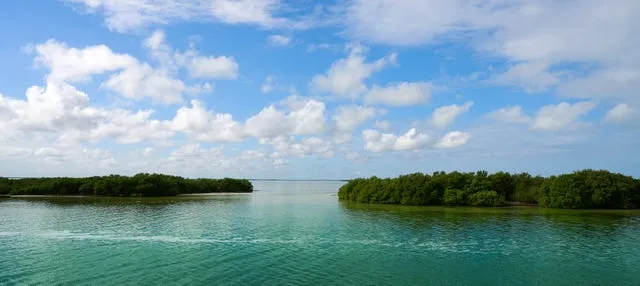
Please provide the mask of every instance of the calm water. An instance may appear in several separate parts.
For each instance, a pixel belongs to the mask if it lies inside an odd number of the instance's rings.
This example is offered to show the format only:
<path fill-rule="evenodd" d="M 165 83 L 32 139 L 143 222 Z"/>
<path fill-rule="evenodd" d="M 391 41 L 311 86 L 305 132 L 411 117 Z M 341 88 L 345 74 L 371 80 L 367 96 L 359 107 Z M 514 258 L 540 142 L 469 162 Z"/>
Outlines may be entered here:
<path fill-rule="evenodd" d="M 0 284 L 68 284 L 107 285 L 140 284 L 175 285 L 198 284 L 221 285 L 229 284 L 252 285 L 494 285 L 640 285 L 640 213 L 625 211 L 594 212 L 541 210 L 528 208 L 507 209 L 423 208 L 388 206 L 368 206 L 339 203 L 334 195 L 341 182 L 258 182 L 254 185 L 261 191 L 247 195 L 220 196 L 207 198 L 144 199 L 0 199 Z"/>

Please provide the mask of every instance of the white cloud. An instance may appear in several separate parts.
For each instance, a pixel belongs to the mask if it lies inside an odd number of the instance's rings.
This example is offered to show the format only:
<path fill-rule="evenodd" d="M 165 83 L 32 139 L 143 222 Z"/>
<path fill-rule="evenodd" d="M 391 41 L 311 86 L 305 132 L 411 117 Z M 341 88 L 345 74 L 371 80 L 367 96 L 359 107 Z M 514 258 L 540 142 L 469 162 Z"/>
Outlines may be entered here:
<path fill-rule="evenodd" d="M 294 128 L 293 133 L 300 135 L 306 135 L 322 133 L 325 127 L 325 104 L 321 102 L 311 99 L 306 102 L 303 107 L 292 111 L 288 116 L 293 123 Z"/>
<path fill-rule="evenodd" d="M 88 80 L 94 75 L 122 69 L 137 64 L 137 60 L 129 55 L 115 53 L 108 47 L 103 45 L 91 46 L 82 49 L 70 48 L 64 43 L 51 39 L 44 43 L 35 46 L 36 57 L 34 61 L 37 66 L 42 66 L 47 68 L 51 71 L 48 76 L 48 81 L 59 82 L 63 81 L 74 82 Z"/>
<path fill-rule="evenodd" d="M 269 156 L 273 158 L 282 158 L 292 156 L 302 158 L 315 155 L 325 158 L 332 157 L 335 153 L 331 142 L 318 137 L 307 137 L 297 141 L 295 140 L 294 136 L 278 136 L 271 139 L 264 139 L 260 140 L 260 144 L 267 144 L 272 146 L 274 150 Z"/>
<path fill-rule="evenodd" d="M 470 138 L 470 136 L 468 133 L 459 131 L 453 131 L 449 132 L 441 138 L 439 142 L 435 145 L 435 147 L 440 148 L 453 148 L 461 146 L 467 143 Z"/>
<path fill-rule="evenodd" d="M 575 98 L 598 98 L 615 101 L 624 100 L 636 100 L 640 86 L 640 69 L 633 67 L 629 68 L 623 67 L 615 67 L 593 73 L 586 77 L 580 78 L 574 78 L 563 83 L 558 86 L 558 93 L 564 96 Z"/>
<path fill-rule="evenodd" d="M 335 123 L 336 129 L 336 134 L 334 134 L 335 140 L 340 143 L 343 143 L 351 140 L 352 133 L 358 126 L 364 122 L 372 119 L 379 115 L 384 114 L 385 110 L 380 109 L 373 107 L 353 105 L 341 106 L 337 107 L 332 118 Z"/>
<path fill-rule="evenodd" d="M 376 116 L 385 112 L 374 107 L 361 106 L 353 105 L 348 106 L 341 106 L 337 107 L 335 113 L 332 117 L 336 125 L 336 128 L 340 131 L 352 131 L 358 127 L 362 123 L 368 120 L 372 119 Z"/>
<path fill-rule="evenodd" d="M 147 37 L 143 42 L 143 46 L 149 50 L 152 56 L 156 59 L 167 68 L 171 68 L 174 64 L 172 48 L 166 43 L 164 31 L 160 30 L 156 30 Z"/>
<path fill-rule="evenodd" d="M 236 79 L 238 75 L 239 66 L 232 57 L 224 56 L 201 56 L 192 44 L 189 50 L 183 53 L 173 52 L 173 50 L 165 40 L 165 33 L 161 30 L 156 30 L 143 41 L 144 46 L 150 50 L 152 56 L 160 62 L 163 69 L 169 72 L 175 73 L 178 67 L 184 67 L 188 70 L 191 77 L 201 79 Z"/>
<path fill-rule="evenodd" d="M 508 71 L 496 77 L 496 83 L 515 85 L 532 92 L 543 91 L 555 86 L 563 87 L 561 93 L 583 98 L 621 96 L 629 99 L 640 84 L 635 79 L 634 83 L 607 78 L 607 72 L 634 69 L 640 64 L 640 38 L 635 36 L 640 28 L 640 2 L 633 0 L 615 1 L 605 7 L 600 0 L 538 1 L 519 0 L 465 1 L 460 0 L 448 1 L 427 0 L 422 1 L 368 0 L 356 0 L 347 4 L 346 17 L 346 33 L 356 39 L 391 45 L 412 45 L 435 44 L 471 38 L 473 47 L 478 51 L 507 60 Z M 569 71 L 580 71 L 574 74 Z"/>
<path fill-rule="evenodd" d="M 98 149 L 87 149 L 89 148 L 76 149 L 72 148 L 64 149 L 48 147 L 40 147 L 42 148 L 35 149 L 33 153 L 34 156 L 43 158 L 45 162 L 50 163 L 92 163 L 99 166 L 112 165 L 116 163 L 110 152 Z"/>
<path fill-rule="evenodd" d="M 270 45 L 275 46 L 288 46 L 291 42 L 291 38 L 283 35 L 274 34 L 267 37 L 267 40 Z"/>
<path fill-rule="evenodd" d="M 255 171 L 263 171 L 281 167 L 287 163 L 283 158 L 273 158 L 269 156 L 262 150 L 245 150 L 237 154 L 226 154 L 223 147 L 217 147 L 205 148 L 196 142 L 183 145 L 171 152 L 170 156 L 162 163 L 162 169 L 171 173 L 182 174 L 188 174 L 209 177 L 212 171 L 228 177 L 231 172 L 244 171 L 255 175 Z"/>
<path fill-rule="evenodd" d="M 194 50 L 189 50 L 181 54 L 176 54 L 176 62 L 180 65 L 186 67 L 191 77 L 195 78 L 218 79 L 235 79 L 238 77 L 239 67 L 234 58 L 226 56 L 200 56 L 198 52 Z"/>
<path fill-rule="evenodd" d="M 50 69 L 46 81 L 56 84 L 63 82 L 73 82 L 89 80 L 94 75 L 109 73 L 108 79 L 99 86 L 112 91 L 126 98 L 138 100 L 149 98 L 158 103 L 173 104 L 182 102 L 182 93 L 194 94 L 212 92 L 211 84 L 205 83 L 200 85 L 186 86 L 177 76 L 177 69 L 176 62 L 187 67 L 194 77 L 203 78 L 228 79 L 237 77 L 238 65 L 230 57 L 200 57 L 196 51 L 192 49 L 182 54 L 174 55 L 171 48 L 165 41 L 164 31 L 157 30 L 143 41 L 143 45 L 150 50 L 152 56 L 160 62 L 161 67 L 156 68 L 146 63 L 141 62 L 129 55 L 114 53 L 109 47 L 102 45 L 90 46 L 80 49 L 69 47 L 64 43 L 51 40 L 35 46 L 36 56 L 34 60 L 35 64 Z"/>
<path fill-rule="evenodd" d="M 242 126 L 238 122 L 234 121 L 232 115 L 227 113 L 221 114 L 217 114 L 207 111 L 198 100 L 191 100 L 192 107 L 182 107 L 176 111 L 176 115 L 171 122 L 171 126 L 173 130 L 183 132 L 190 138 L 198 141 L 211 142 L 228 142 L 241 141 L 244 137 L 244 132 Z"/>
<path fill-rule="evenodd" d="M 403 106 L 418 105 L 427 102 L 431 96 L 432 84 L 427 82 L 401 82 L 403 83 L 390 84 L 385 87 L 381 87 L 375 84 L 365 97 L 365 102 L 368 104 L 384 104 L 394 106 Z"/>
<path fill-rule="evenodd" d="M 504 85 L 510 85 L 523 88 L 526 92 L 539 92 L 544 91 L 560 82 L 560 74 L 557 72 L 550 72 L 548 63 L 541 62 L 524 62 L 509 67 L 507 71 L 499 75 L 491 81 L 493 84 Z"/>
<path fill-rule="evenodd" d="M 273 104 L 261 110 L 258 114 L 251 117 L 246 121 L 246 131 L 249 135 L 260 138 L 268 138 L 278 136 L 278 135 L 291 133 L 293 124 L 288 119 L 284 112 L 277 110 Z"/>
<path fill-rule="evenodd" d="M 426 147 L 430 140 L 429 136 L 425 134 L 417 132 L 415 128 L 412 128 L 405 134 L 398 136 L 391 133 L 381 133 L 377 130 L 369 129 L 363 131 L 362 136 L 365 143 L 364 148 L 369 151 L 377 153 L 392 150 L 400 151 L 421 149 Z"/>
<path fill-rule="evenodd" d="M 262 93 L 266 94 L 271 92 L 277 87 L 277 83 L 275 81 L 275 77 L 270 75 L 264 79 L 264 80 L 261 86 L 261 89 Z"/>
<path fill-rule="evenodd" d="M 232 58 L 224 56 L 202 56 L 193 48 L 183 53 L 174 53 L 172 49 L 165 41 L 165 33 L 161 30 L 157 30 L 144 40 L 143 45 L 150 50 L 152 56 L 160 62 L 161 68 L 155 68 L 146 63 L 132 62 L 121 71 L 111 76 L 106 82 L 102 83 L 101 87 L 109 89 L 127 98 L 138 100 L 150 98 L 156 102 L 167 104 L 182 103 L 182 93 L 193 95 L 212 92 L 213 88 L 208 82 L 198 85 L 186 86 L 177 76 L 179 66 L 185 67 L 193 78 L 222 79 L 236 79 L 238 71 L 238 65 Z"/>
<path fill-rule="evenodd" d="M 131 144 L 140 143 L 146 140 L 152 141 L 154 143 L 162 143 L 162 141 L 172 138 L 176 134 L 169 127 L 167 122 L 150 118 L 154 110 L 144 110 L 133 113 L 127 110 L 121 110 L 117 109 L 108 113 L 105 121 L 99 124 L 90 131 L 90 138 L 100 139 L 107 138 L 116 138 L 116 143 L 123 144 Z"/>
<path fill-rule="evenodd" d="M 204 169 L 208 170 L 222 168 L 229 168 L 233 167 L 233 162 L 225 157 L 224 152 L 222 147 L 202 148 L 199 143 L 190 143 L 179 147 L 172 152 L 168 158 L 169 169 L 175 169 L 183 172 L 186 170 L 191 170 Z M 236 164 L 240 164 L 240 162 L 236 162 Z"/>
<path fill-rule="evenodd" d="M 522 108 L 519 106 L 509 106 L 492 112 L 488 114 L 488 117 L 501 121 L 511 123 L 530 123 L 532 119 L 528 116 L 522 113 Z"/>
<path fill-rule="evenodd" d="M 195 96 L 202 94 L 208 94 L 213 92 L 213 86 L 208 83 L 204 83 L 200 85 L 197 84 L 190 86 L 186 88 L 185 92 L 190 95 Z"/>
<path fill-rule="evenodd" d="M 136 112 L 120 109 L 96 108 L 90 106 L 88 95 L 65 83 L 50 83 L 45 87 L 33 86 L 27 90 L 25 100 L 0 97 L 0 110 L 10 110 L 7 117 L 0 117 L 0 128 L 6 136 L 26 141 L 37 139 L 53 144 L 69 146 L 76 146 L 84 142 L 93 142 L 108 138 L 113 138 L 119 143 L 136 143 L 149 139 L 161 141 L 169 138 L 174 135 L 161 121 L 151 120 L 152 110 L 143 110 Z"/>
<path fill-rule="evenodd" d="M 311 82 L 311 86 L 315 89 L 321 92 L 329 92 L 336 96 L 354 100 L 367 90 L 364 80 L 368 79 L 374 72 L 378 71 L 391 64 L 396 64 L 396 54 L 391 54 L 372 63 L 365 62 L 365 48 L 361 46 L 351 46 L 349 56 L 345 59 L 341 59 L 333 63 L 325 74 L 314 76 Z"/>
<path fill-rule="evenodd" d="M 548 105 L 540 108 L 533 120 L 531 127 L 534 129 L 545 130 L 558 130 L 566 127 L 575 121 L 581 116 L 586 114 L 592 110 L 596 105 L 594 102 L 588 101 L 571 104 L 565 102 L 555 105 Z"/>
<path fill-rule="evenodd" d="M 454 105 L 443 106 L 436 109 L 429 120 L 430 124 L 438 128 L 445 128 L 451 125 L 457 118 L 457 117 L 466 112 L 473 106 L 473 102 L 468 101 L 463 105 L 452 104 Z"/>
<path fill-rule="evenodd" d="M 618 123 L 627 121 L 633 117 L 635 112 L 635 110 L 627 104 L 622 103 L 615 106 L 606 113 L 605 117 L 605 121 L 609 122 Z"/>
<path fill-rule="evenodd" d="M 167 70 L 159 69 L 155 69 L 146 64 L 133 65 L 118 73 L 112 76 L 100 86 L 109 89 L 127 98 L 141 100 L 148 97 L 159 103 L 169 104 L 173 104 L 182 102 L 182 94 L 186 88 L 182 81 L 172 76 Z"/>
<path fill-rule="evenodd" d="M 397 137 L 396 141 L 393 147 L 394 150 L 411 150 L 424 148 L 430 139 L 426 134 L 421 133 L 417 133 L 416 129 L 412 128 L 406 133 L 401 136 Z"/>
<path fill-rule="evenodd" d="M 465 27 L 456 23 L 463 20 L 466 15 L 460 1 L 405 1 L 383 0 L 353 0 L 347 10 L 347 23 L 348 33 L 358 38 L 365 39 L 370 39 L 377 42 L 399 45 L 408 45 L 419 44 L 432 41 L 437 37 L 448 32 L 452 32 Z"/>
<path fill-rule="evenodd" d="M 259 138 L 272 138 L 281 135 L 305 135 L 318 134 L 323 132 L 325 128 L 325 107 L 324 103 L 311 99 L 298 102 L 293 106 L 289 106 L 293 109 L 288 113 L 277 110 L 275 106 L 271 105 L 263 109 L 257 114 L 247 119 L 245 126 L 246 134 Z"/>
<path fill-rule="evenodd" d="M 229 24 L 252 24 L 267 28 L 305 28 L 312 24 L 303 19 L 307 16 L 302 16 L 300 20 L 290 19 L 274 16 L 274 14 L 279 14 L 281 10 L 287 9 L 280 0 L 184 0 L 180 1 L 168 0 L 139 0 L 135 1 L 119 0 L 66 0 L 67 2 L 83 4 L 87 11 L 91 13 L 100 13 L 104 14 L 106 24 L 109 29 L 121 32 L 136 30 L 155 24 L 167 24 L 172 22 L 193 21 L 205 21 L 213 20 Z"/>
<path fill-rule="evenodd" d="M 281 4 L 279 0 L 213 0 L 212 9 L 213 15 L 215 16 L 223 22 L 233 24 L 258 24 L 267 27 L 279 27 L 288 24 L 294 24 L 286 19 L 273 17 L 273 13 L 280 8 Z"/>
<path fill-rule="evenodd" d="M 615 51 L 631 51 L 633 46 L 637 46 L 637 40 L 627 41 L 634 33 L 640 22 L 635 16 L 640 9 L 638 1 L 628 0 L 617 1 L 604 8 L 598 0 L 543 1 L 533 2 L 524 0 L 508 1 L 487 1 L 481 5 L 475 1 L 435 1 L 356 0 L 350 3 L 347 12 L 348 32 L 354 36 L 388 44 L 401 45 L 426 44 L 453 38 L 458 35 L 474 32 L 482 33 L 492 29 L 494 33 L 479 42 L 479 48 L 496 52 L 512 60 L 521 61 L 586 61 L 595 60 L 618 61 Z"/>

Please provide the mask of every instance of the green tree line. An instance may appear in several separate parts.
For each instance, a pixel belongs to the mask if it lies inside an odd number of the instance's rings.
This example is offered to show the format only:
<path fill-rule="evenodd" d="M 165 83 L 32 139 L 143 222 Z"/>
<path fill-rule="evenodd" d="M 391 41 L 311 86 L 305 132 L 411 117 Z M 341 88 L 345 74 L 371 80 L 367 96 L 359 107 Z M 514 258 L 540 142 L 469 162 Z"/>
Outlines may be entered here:
<path fill-rule="evenodd" d="M 505 172 L 489 174 L 485 171 L 471 172 L 435 172 L 431 174 L 417 173 L 384 179 L 376 177 L 355 179 L 342 186 L 338 193 L 339 199 L 367 203 L 414 205 L 482 206 L 500 207 L 509 202 L 529 203 L 552 208 L 584 208 L 627 209 L 640 207 L 640 180 L 624 175 L 603 170 L 582 170 L 567 174 L 547 177 L 533 176 L 527 173 L 512 174 Z"/>
<path fill-rule="evenodd" d="M 158 174 L 139 173 L 131 177 L 116 175 L 81 178 L 58 177 L 54 178 L 30 178 L 16 179 L 0 178 L 0 194 L 21 195 L 86 195 L 109 196 L 139 196 L 143 197 L 152 196 L 174 196 L 182 194 L 199 193 L 234 192 L 253 192 L 253 185 L 248 180 L 227 178 L 221 179 L 190 179 L 177 176 Z"/>

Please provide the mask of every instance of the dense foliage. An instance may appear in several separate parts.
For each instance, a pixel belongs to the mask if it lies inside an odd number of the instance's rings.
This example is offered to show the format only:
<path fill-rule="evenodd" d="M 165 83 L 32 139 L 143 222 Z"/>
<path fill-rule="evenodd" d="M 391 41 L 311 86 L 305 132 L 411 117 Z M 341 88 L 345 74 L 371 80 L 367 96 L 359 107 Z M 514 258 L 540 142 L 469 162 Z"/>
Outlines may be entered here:
<path fill-rule="evenodd" d="M 115 175 L 83 178 L 34 178 L 14 179 L 0 178 L 0 194 L 23 195 L 88 195 L 111 196 L 173 196 L 181 194 L 199 193 L 234 192 L 253 192 L 253 186 L 248 180 L 227 178 L 221 179 L 189 179 L 176 176 L 142 173 L 132 177 Z"/>
<path fill-rule="evenodd" d="M 339 189 L 338 197 L 343 200 L 371 203 L 412 205 L 487 206 L 501 206 L 509 202 L 529 203 L 554 208 L 640 208 L 640 180 L 627 176 L 602 170 L 583 170 L 568 174 L 548 177 L 532 176 L 526 173 L 514 174 L 503 172 L 489 174 L 485 171 L 470 173 L 453 172 L 449 173 L 437 172 L 430 174 L 415 173 L 394 178 L 383 179 L 376 177 L 355 179 L 350 181 Z"/>

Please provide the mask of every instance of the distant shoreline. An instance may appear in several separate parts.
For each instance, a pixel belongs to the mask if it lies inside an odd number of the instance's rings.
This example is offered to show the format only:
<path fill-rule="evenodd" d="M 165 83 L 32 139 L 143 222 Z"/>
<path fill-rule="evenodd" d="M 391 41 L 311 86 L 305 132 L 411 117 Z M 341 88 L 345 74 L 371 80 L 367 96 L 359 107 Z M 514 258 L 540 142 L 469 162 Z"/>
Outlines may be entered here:
<path fill-rule="evenodd" d="M 417 173 L 403 175 L 393 178 L 382 178 L 374 177 L 351 180 L 339 189 L 338 198 L 342 200 L 376 204 L 421 205 L 465 206 L 484 207 L 501 207 L 511 205 L 536 205 L 540 207 L 568 209 L 640 209 L 640 179 L 604 170 L 585 169 L 566 174 L 561 174 L 547 177 L 533 176 L 527 173 L 513 174 L 506 172 L 498 172 L 491 174 L 485 171 L 471 172 L 435 172 L 431 174 Z"/>
<path fill-rule="evenodd" d="M 124 197 L 169 197 L 187 194 L 214 193 L 253 193 L 253 185 L 249 180 L 229 178 L 215 179 L 190 179 L 177 176 L 158 174 L 140 173 L 133 176 L 114 175 L 78 178 L 66 177 L 42 178 L 0 178 L 0 193 L 12 196 L 22 195 L 33 196 L 63 196 L 76 197 L 93 196 Z"/>
<path fill-rule="evenodd" d="M 174 196 L 158 197 L 147 197 L 125 196 L 112 196 L 90 195 L 4 195 L 6 194 L 0 195 L 0 198 L 118 198 L 129 199 L 152 198 L 165 198 L 188 197 L 206 197 L 223 196 L 244 195 L 242 196 L 253 194 L 246 192 L 221 192 L 219 193 L 202 193 L 182 194 Z"/>

